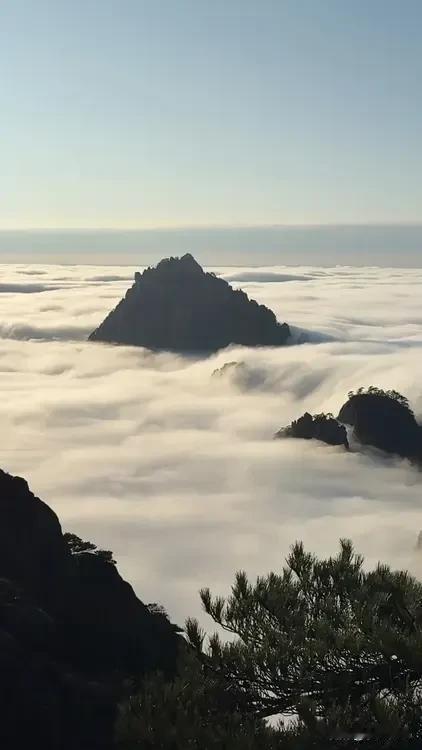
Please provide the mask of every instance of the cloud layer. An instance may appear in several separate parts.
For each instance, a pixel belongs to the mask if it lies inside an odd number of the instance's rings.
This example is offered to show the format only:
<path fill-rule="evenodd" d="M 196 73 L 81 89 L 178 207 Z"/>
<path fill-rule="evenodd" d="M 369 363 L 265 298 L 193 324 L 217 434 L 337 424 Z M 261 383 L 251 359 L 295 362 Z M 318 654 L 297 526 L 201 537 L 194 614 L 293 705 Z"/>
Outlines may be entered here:
<path fill-rule="evenodd" d="M 213 268 L 275 311 L 279 319 L 313 333 L 313 343 L 279 349 L 248 350 L 236 346 L 207 359 L 187 359 L 167 354 L 151 354 L 143 350 L 86 343 L 85 338 L 124 294 L 133 270 L 122 267 L 56 266 L 0 266 L 0 285 L 33 284 L 38 275 L 47 291 L 0 295 L 0 378 L 3 397 L 0 406 L 3 429 L 2 468 L 26 476 L 32 488 L 57 511 L 65 527 L 114 550 L 121 569 L 145 601 L 161 601 L 177 621 L 199 612 L 198 588 L 205 585 L 225 594 L 238 567 L 254 575 L 281 566 L 291 543 L 299 538 L 321 555 L 335 550 L 339 536 L 350 536 L 372 564 L 380 557 L 398 566 L 420 566 L 412 552 L 422 520 L 420 501 L 422 475 L 402 461 L 367 453 L 359 454 L 295 440 L 272 441 L 273 432 L 307 410 L 338 410 L 350 389 L 373 384 L 403 391 L 421 415 L 422 310 L 420 306 L 422 270 L 362 268 Z M 229 361 L 243 361 L 246 367 L 215 379 L 211 372 Z"/>

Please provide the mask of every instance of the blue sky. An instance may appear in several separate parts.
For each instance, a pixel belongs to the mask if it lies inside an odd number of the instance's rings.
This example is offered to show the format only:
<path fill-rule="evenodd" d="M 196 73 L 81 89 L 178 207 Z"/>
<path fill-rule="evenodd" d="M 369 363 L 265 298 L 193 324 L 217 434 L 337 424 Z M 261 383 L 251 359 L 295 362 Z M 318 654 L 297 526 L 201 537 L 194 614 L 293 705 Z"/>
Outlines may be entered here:
<path fill-rule="evenodd" d="M 146 227 L 393 222 L 420 222 L 422 199 L 422 53 L 421 49 L 422 3 L 417 0 L 258 0 L 71 0 L 14 0 L 0 5 L 0 163 L 0 228 L 60 227 Z"/>

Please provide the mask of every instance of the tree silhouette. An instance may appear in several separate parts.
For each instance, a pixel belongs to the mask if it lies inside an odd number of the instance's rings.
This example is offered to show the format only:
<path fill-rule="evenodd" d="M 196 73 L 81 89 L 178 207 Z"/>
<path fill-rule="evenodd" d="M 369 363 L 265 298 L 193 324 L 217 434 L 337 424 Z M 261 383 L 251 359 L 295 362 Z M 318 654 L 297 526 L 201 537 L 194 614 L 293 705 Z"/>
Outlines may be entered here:
<path fill-rule="evenodd" d="M 208 588 L 200 591 L 204 609 L 222 629 L 233 637 L 227 643 L 217 634 L 207 638 L 195 619 L 186 622 L 187 638 L 204 665 L 242 693 L 246 712 L 258 719 L 276 714 L 288 714 L 297 717 L 289 732 L 298 737 L 323 736 L 328 739 L 361 731 L 373 739 L 422 740 L 422 713 L 420 692 L 422 681 L 422 585 L 406 572 L 394 572 L 381 563 L 372 571 L 366 572 L 363 567 L 363 558 L 355 553 L 350 541 L 341 540 L 339 555 L 321 561 L 306 551 L 301 543 L 295 543 L 281 573 L 271 573 L 251 583 L 244 572 L 238 572 L 229 598 L 213 597 Z"/>
<path fill-rule="evenodd" d="M 408 399 L 397 391 L 393 389 L 386 390 L 372 385 L 366 388 L 361 387 L 355 391 L 351 390 L 348 394 L 348 398 L 351 399 L 357 396 L 373 396 L 390 399 L 398 403 L 408 411 L 413 414 L 412 410 L 410 407 Z"/>
<path fill-rule="evenodd" d="M 70 550 L 71 554 L 75 555 L 87 552 L 92 553 L 106 562 L 113 564 L 117 564 L 113 557 L 113 553 L 108 550 L 99 549 L 96 545 L 91 542 L 83 540 L 75 534 L 67 532 L 62 535 Z"/>

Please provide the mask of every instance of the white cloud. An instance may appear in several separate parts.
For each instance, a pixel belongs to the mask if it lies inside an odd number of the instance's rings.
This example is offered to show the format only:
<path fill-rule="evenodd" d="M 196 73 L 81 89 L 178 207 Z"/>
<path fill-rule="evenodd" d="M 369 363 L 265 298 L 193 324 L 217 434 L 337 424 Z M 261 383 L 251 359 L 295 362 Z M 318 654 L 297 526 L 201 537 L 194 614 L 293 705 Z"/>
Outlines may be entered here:
<path fill-rule="evenodd" d="M 253 284 L 294 281 L 306 281 L 309 277 L 305 275 L 300 275 L 288 273 L 281 273 L 274 271 L 269 271 L 262 269 L 263 270 L 239 271 L 241 272 L 224 273 L 223 278 L 230 283 L 236 282 Z"/>
<path fill-rule="evenodd" d="M 0 294 L 27 294 L 40 293 L 52 290 L 58 288 L 54 286 L 47 286 L 42 284 L 32 283 L 23 284 L 9 283 L 2 283 L 0 286 Z"/>
<path fill-rule="evenodd" d="M 2 442 L 1 466 L 27 478 L 33 490 L 57 511 L 65 527 L 114 550 L 121 569 L 145 601 L 161 601 L 178 621 L 199 612 L 198 589 L 204 585 L 226 593 L 239 566 L 254 575 L 281 566 L 290 544 L 298 537 L 321 555 L 335 550 L 339 536 L 350 536 L 372 564 L 380 557 L 400 566 L 420 565 L 412 550 L 422 521 L 420 505 L 421 474 L 403 461 L 292 440 L 272 441 L 273 432 L 307 410 L 338 410 L 350 388 L 372 384 L 394 388 L 409 396 L 418 413 L 422 413 L 420 378 L 422 347 L 421 270 L 298 267 L 293 283 L 257 282 L 255 269 L 214 269 L 223 274 L 249 274 L 256 280 L 243 286 L 252 296 L 272 307 L 280 318 L 330 340 L 278 349 L 247 350 L 236 346 L 207 359 L 186 359 L 168 354 L 152 354 L 140 349 L 89 344 L 83 340 L 123 295 L 132 272 L 126 268 L 0 266 L 0 284 L 13 284 L 25 274 L 43 273 L 43 284 L 51 289 L 41 294 L 0 295 L 0 363 Z M 213 370 L 233 360 L 246 362 L 244 370 L 213 379 Z M 258 271 L 283 275 L 288 269 L 276 267 Z"/>

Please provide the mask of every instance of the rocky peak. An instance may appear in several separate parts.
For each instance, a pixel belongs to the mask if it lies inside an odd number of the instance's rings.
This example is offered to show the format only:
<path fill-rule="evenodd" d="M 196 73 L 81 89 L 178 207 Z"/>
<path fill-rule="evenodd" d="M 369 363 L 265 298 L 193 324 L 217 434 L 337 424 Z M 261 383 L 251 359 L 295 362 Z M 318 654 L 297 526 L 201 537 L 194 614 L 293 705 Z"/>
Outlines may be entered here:
<path fill-rule="evenodd" d="M 349 445 L 345 427 L 341 424 L 330 414 L 318 414 L 314 416 L 307 412 L 297 420 L 295 420 L 287 427 L 282 429 L 276 434 L 276 438 L 288 437 L 319 440 L 330 445 L 341 445 L 348 449 Z"/>
<path fill-rule="evenodd" d="M 135 283 L 127 292 L 125 297 L 90 336 L 90 340 L 141 346 L 155 350 L 166 350 L 184 352 L 206 352 L 215 351 L 231 344 L 250 346 L 279 346 L 285 344 L 290 335 L 289 325 L 278 323 L 272 311 L 252 300 L 241 290 L 234 290 L 225 280 L 203 270 L 191 254 L 187 253 L 179 258 L 171 257 L 160 261 L 157 266 L 135 274 Z"/>
<path fill-rule="evenodd" d="M 185 253 L 182 257 L 174 259 L 177 264 L 185 270 L 189 270 L 193 271 L 198 272 L 198 271 L 203 272 L 203 270 L 199 263 L 194 258 L 191 253 Z"/>
<path fill-rule="evenodd" d="M 155 268 L 147 269 L 157 277 L 158 274 L 177 276 L 190 276 L 194 274 L 204 276 L 206 275 L 199 263 L 194 258 L 189 252 L 180 257 L 171 257 L 166 259 L 162 259 Z"/>
<path fill-rule="evenodd" d="M 420 461 L 422 457 L 422 431 L 406 399 L 395 391 L 386 391 L 373 387 L 365 391 L 361 389 L 355 393 L 350 393 L 348 399 L 340 410 L 338 417 L 340 421 L 353 427 L 353 435 L 361 444 L 371 445 L 386 452 Z"/>

